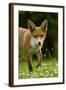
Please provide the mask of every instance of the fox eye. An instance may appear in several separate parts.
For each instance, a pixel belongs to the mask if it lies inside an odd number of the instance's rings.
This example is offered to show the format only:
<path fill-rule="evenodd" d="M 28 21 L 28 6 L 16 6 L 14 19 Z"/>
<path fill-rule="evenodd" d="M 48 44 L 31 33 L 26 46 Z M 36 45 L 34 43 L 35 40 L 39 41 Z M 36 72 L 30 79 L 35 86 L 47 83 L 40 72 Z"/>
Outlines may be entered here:
<path fill-rule="evenodd" d="M 34 35 L 35 38 L 37 38 L 37 35 Z"/>
<path fill-rule="evenodd" d="M 40 37 L 43 37 L 45 35 L 40 35 Z"/>

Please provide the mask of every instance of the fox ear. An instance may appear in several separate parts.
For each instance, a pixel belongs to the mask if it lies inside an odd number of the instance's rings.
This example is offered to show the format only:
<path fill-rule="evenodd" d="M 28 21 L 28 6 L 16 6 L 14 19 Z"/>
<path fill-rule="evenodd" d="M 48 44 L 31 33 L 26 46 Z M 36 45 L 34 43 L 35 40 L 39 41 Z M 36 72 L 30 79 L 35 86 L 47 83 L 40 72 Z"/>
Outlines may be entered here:
<path fill-rule="evenodd" d="M 41 26 L 40 27 L 45 31 L 49 30 L 48 29 L 48 20 L 46 18 L 41 24 Z"/>
<path fill-rule="evenodd" d="M 28 30 L 29 28 L 32 33 L 35 29 L 36 25 L 30 20 L 28 20 Z"/>

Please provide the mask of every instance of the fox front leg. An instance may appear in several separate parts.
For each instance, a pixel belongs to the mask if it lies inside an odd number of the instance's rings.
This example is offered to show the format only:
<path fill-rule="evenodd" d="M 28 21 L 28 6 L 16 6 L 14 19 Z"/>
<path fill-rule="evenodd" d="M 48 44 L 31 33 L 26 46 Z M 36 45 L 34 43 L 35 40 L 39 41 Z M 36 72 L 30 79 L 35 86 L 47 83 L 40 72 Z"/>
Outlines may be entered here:
<path fill-rule="evenodd" d="M 42 53 L 38 53 L 37 56 L 38 59 L 37 68 L 40 67 L 43 60 L 43 56 Z"/>
<path fill-rule="evenodd" d="M 32 65 L 32 57 L 30 56 L 29 55 L 28 59 L 27 63 L 28 61 L 28 67 L 30 72 L 34 71 L 33 70 Z"/>

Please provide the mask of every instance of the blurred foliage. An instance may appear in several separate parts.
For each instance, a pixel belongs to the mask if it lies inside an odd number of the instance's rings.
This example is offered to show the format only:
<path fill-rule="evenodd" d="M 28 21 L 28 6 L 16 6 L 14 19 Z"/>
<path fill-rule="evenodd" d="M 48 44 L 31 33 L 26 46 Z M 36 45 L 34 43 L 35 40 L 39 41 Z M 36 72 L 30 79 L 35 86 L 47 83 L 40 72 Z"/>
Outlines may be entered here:
<path fill-rule="evenodd" d="M 54 77 L 58 77 L 58 62 L 56 58 L 51 59 L 53 60 L 49 59 L 50 60 L 46 59 L 43 61 L 45 62 L 43 62 L 41 67 L 37 68 L 36 69 L 36 64 L 37 64 L 36 60 L 33 60 L 32 67 L 33 65 L 33 72 L 29 72 L 27 63 L 25 62 L 27 61 L 23 61 L 19 63 L 19 79 L 25 78 L 23 79 L 30 78 L 45 78 Z"/>

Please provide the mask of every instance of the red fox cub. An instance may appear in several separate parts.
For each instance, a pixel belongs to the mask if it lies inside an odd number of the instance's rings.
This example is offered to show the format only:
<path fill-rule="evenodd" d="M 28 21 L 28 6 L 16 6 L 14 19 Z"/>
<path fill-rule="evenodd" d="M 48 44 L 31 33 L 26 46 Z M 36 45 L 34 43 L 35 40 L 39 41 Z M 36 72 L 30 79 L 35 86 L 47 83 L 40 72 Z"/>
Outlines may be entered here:
<path fill-rule="evenodd" d="M 42 47 L 47 34 L 48 24 L 48 20 L 46 19 L 41 23 L 40 27 L 38 27 L 30 20 L 28 20 L 28 29 L 24 28 L 19 28 L 19 47 L 22 48 L 22 49 L 25 54 L 27 58 L 27 60 L 29 71 L 32 71 L 33 70 L 32 65 L 32 57 L 34 53 L 37 57 L 37 61 L 38 59 L 37 63 L 37 67 L 40 67 L 41 65 L 42 59 L 43 61 L 43 56 L 41 55 L 43 55 L 41 51 L 41 49 Z"/>

